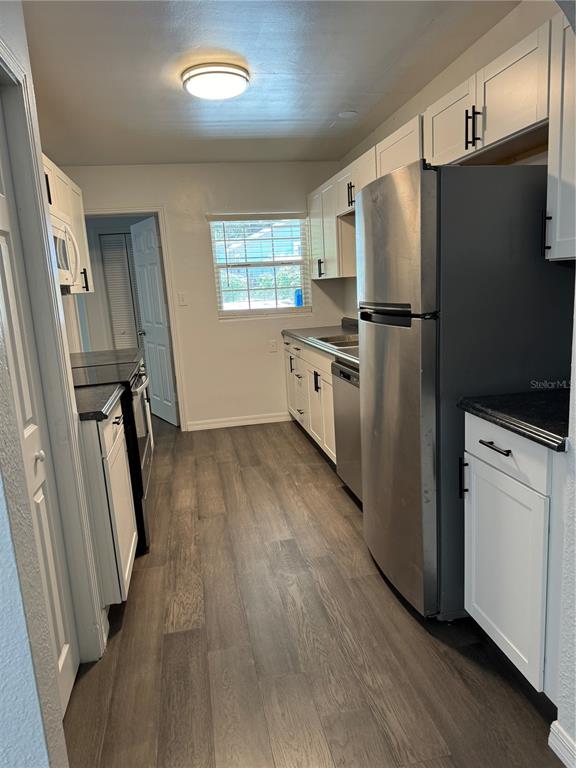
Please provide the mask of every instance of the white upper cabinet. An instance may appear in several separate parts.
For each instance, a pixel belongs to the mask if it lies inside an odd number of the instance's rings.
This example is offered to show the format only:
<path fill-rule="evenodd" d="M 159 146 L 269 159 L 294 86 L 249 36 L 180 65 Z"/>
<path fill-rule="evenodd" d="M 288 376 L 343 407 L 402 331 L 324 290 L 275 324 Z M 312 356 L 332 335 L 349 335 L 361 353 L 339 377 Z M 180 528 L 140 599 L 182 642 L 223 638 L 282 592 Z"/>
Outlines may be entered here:
<path fill-rule="evenodd" d="M 494 144 L 545 120 L 548 116 L 549 66 L 549 50 L 550 24 L 547 22 L 484 68 L 430 106 L 424 114 L 424 155 L 427 161 L 435 165 L 447 164 L 463 158 L 469 154 Z"/>
<path fill-rule="evenodd" d="M 337 190 L 337 214 L 340 215 L 353 211 L 355 206 L 355 195 L 365 186 L 375 180 L 376 176 L 376 148 L 372 147 L 351 163 L 336 176 Z"/>
<path fill-rule="evenodd" d="M 422 116 L 418 115 L 403 126 L 387 137 L 376 145 L 376 171 L 377 177 L 383 176 L 398 168 L 402 167 L 423 158 L 422 123 Z"/>
<path fill-rule="evenodd" d="M 338 215 L 345 213 L 353 209 L 352 195 L 351 192 L 353 183 L 352 176 L 352 168 L 350 164 L 338 174 L 336 175 L 337 197 L 337 211 Z"/>
<path fill-rule="evenodd" d="M 426 109 L 424 116 L 424 155 L 427 161 L 434 165 L 447 164 L 477 150 L 481 145 L 478 132 L 478 121 L 479 115 L 475 114 L 476 94 L 476 77 L 475 74 Z"/>
<path fill-rule="evenodd" d="M 71 293 L 84 293 L 93 292 L 94 288 L 85 220 L 85 216 L 82 193 L 81 189 L 75 183 L 70 180 L 69 191 L 70 214 L 72 231 L 76 241 L 76 246 L 78 249 L 78 276 L 76 282 L 70 286 Z"/>
<path fill-rule="evenodd" d="M 337 202 L 338 188 L 334 177 L 321 188 L 322 218 L 324 251 L 323 257 L 317 264 L 317 272 L 315 276 L 330 278 L 339 276 L 338 259 L 337 214 Z"/>
<path fill-rule="evenodd" d="M 575 189 L 576 179 L 575 156 L 576 135 L 575 130 L 575 103 L 574 90 L 576 86 L 574 74 L 576 64 L 575 57 L 575 35 L 563 13 L 558 13 L 552 21 L 549 134 L 547 210 L 546 254 L 548 259 L 575 259 L 576 253 L 575 218 L 576 200 Z"/>
<path fill-rule="evenodd" d="M 352 207 L 354 204 L 355 194 L 367 185 L 376 179 L 376 149 L 373 147 L 357 158 L 352 164 L 352 180 L 353 186 L 351 192 L 351 197 Z"/>
<path fill-rule="evenodd" d="M 311 273 L 314 277 L 318 275 L 318 267 L 319 261 L 323 260 L 324 256 L 323 221 L 322 220 L 322 199 L 320 190 L 318 189 L 308 195 L 308 211 L 309 227 L 310 247 Z"/>
<path fill-rule="evenodd" d="M 71 260 L 75 266 L 73 280 L 71 284 L 67 281 L 71 293 L 85 293 L 94 291 L 85 220 L 85 214 L 81 189 L 54 163 L 47 156 L 42 155 L 47 195 L 51 217 L 58 222 L 58 227 L 65 229 L 69 248 L 74 251 Z"/>
<path fill-rule="evenodd" d="M 549 21 L 477 73 L 477 107 L 482 113 L 481 137 L 483 146 L 488 146 L 548 118 L 549 55 L 550 23 Z"/>

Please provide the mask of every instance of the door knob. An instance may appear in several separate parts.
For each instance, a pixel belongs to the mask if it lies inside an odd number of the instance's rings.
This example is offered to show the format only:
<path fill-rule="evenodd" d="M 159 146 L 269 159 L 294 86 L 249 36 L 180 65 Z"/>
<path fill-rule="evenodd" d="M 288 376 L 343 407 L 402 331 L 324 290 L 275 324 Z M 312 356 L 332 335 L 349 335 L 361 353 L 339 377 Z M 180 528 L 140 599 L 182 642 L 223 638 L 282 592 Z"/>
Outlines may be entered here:
<path fill-rule="evenodd" d="M 139 336 L 145 336 L 146 334 L 147 333 L 143 330 L 139 330 L 138 333 Z"/>
<path fill-rule="evenodd" d="M 44 462 L 46 458 L 45 450 L 41 449 L 34 453 L 34 457 L 35 461 L 37 461 Z"/>

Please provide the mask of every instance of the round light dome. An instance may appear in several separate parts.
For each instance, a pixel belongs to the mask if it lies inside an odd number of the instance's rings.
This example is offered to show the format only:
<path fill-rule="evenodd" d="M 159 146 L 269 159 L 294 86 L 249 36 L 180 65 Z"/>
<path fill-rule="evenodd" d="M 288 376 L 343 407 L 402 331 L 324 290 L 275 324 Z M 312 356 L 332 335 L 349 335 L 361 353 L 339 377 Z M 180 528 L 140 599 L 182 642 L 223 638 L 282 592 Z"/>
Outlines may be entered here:
<path fill-rule="evenodd" d="M 249 83 L 249 72 L 242 66 L 221 64 L 203 64 L 188 68 L 181 74 L 183 87 L 191 94 L 199 98 L 213 100 L 220 100 L 232 98 L 244 92 Z"/>

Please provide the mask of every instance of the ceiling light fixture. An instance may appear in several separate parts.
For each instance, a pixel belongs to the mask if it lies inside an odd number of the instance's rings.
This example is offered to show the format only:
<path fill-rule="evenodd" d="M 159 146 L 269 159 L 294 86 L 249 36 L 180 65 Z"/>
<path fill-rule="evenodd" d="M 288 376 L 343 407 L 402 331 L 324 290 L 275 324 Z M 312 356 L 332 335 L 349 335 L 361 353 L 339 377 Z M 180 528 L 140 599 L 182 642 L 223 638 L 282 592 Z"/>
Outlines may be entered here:
<path fill-rule="evenodd" d="M 238 65 L 222 64 L 201 64 L 186 69 L 181 76 L 183 86 L 187 92 L 199 98 L 214 100 L 220 100 L 232 98 L 244 92 L 249 83 L 250 76 L 248 70 Z"/>

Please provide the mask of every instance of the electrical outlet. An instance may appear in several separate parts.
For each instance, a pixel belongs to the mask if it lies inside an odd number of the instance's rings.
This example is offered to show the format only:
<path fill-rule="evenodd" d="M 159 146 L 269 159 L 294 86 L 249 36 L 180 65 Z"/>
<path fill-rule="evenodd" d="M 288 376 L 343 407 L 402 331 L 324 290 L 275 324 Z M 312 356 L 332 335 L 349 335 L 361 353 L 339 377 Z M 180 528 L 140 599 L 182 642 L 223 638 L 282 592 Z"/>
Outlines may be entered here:
<path fill-rule="evenodd" d="M 269 353 L 276 353 L 278 350 L 277 340 L 275 339 L 270 339 L 268 343 L 268 349 Z"/>

